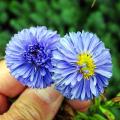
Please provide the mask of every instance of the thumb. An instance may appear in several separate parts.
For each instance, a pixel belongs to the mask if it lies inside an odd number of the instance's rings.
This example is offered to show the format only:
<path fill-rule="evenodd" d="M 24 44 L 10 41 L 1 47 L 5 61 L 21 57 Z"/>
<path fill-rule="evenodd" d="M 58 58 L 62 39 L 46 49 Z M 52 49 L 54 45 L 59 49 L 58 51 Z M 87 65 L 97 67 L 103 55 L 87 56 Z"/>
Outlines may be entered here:
<path fill-rule="evenodd" d="M 62 94 L 61 96 L 56 90 L 55 90 L 51 87 L 48 88 L 40 90 L 36 89 L 26 89 L 19 98 L 11 107 L 8 112 L 0 116 L 0 120 L 8 120 L 9 117 L 9 120 L 51 120 L 53 119 L 61 104 L 63 100 Z"/>

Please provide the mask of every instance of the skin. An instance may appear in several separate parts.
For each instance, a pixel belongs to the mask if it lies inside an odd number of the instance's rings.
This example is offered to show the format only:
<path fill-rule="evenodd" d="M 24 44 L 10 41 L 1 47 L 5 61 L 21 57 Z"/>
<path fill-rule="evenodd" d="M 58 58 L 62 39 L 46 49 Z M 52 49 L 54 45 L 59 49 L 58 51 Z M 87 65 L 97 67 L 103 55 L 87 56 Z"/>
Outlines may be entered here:
<path fill-rule="evenodd" d="M 53 89 L 53 87 L 49 87 L 45 89 L 33 89 L 27 88 L 20 83 L 13 77 L 10 75 L 9 71 L 6 66 L 5 61 L 1 61 L 0 64 L 0 120 L 41 120 L 52 120 L 56 114 L 64 98 L 60 93 Z M 90 101 L 81 101 L 75 100 L 73 101 L 69 100 L 68 103 L 69 104 L 73 107 L 73 109 L 84 112 L 88 109 L 90 105 Z M 9 107 L 8 97 L 9 98 L 13 98 L 17 96 L 20 95 L 16 101 Z M 47 112 L 47 116 L 46 114 Z"/>

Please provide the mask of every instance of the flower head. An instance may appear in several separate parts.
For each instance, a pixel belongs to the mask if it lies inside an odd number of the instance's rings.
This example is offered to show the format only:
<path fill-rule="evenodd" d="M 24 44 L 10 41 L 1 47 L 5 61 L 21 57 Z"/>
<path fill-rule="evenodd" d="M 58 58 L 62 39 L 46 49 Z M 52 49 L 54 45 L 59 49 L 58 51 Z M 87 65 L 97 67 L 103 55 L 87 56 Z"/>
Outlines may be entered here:
<path fill-rule="evenodd" d="M 98 96 L 102 93 L 104 92 L 104 87 L 107 87 L 109 78 L 112 76 L 112 67 L 111 56 L 109 50 L 105 48 L 104 44 L 99 39 L 96 35 L 88 32 L 79 32 L 75 33 L 73 32 L 68 35 L 65 35 L 62 39 L 61 37 L 60 43 L 57 50 L 54 51 L 52 61 L 54 68 L 53 70 L 55 73 L 53 77 L 56 83 L 56 89 L 68 98 L 72 99 L 87 100 L 91 99 Z"/>
<path fill-rule="evenodd" d="M 53 54 L 53 52 L 56 48 L 56 45 L 59 39 L 59 35 L 57 35 L 57 33 L 47 29 L 46 27 L 32 27 L 29 29 L 25 29 L 19 32 L 13 36 L 11 40 L 7 46 L 6 51 L 6 60 L 7 66 L 10 70 L 11 74 L 19 81 L 23 84 L 33 88 L 43 88 L 49 86 L 53 83 L 51 70 L 53 66 L 52 66 L 51 62 L 51 58 Z"/>

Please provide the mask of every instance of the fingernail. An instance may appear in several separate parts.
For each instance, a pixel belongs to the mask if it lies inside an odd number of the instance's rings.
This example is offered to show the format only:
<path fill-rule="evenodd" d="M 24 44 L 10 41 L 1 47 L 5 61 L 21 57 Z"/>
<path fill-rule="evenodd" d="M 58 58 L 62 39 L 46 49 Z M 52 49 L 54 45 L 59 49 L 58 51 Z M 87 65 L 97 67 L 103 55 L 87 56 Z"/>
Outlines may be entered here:
<path fill-rule="evenodd" d="M 78 111 L 82 111 L 80 112 L 85 111 L 83 112 L 87 111 L 87 110 L 89 107 L 91 103 L 91 101 L 87 101 L 73 100 L 68 100 L 68 104 L 74 109 Z"/>
<path fill-rule="evenodd" d="M 52 87 L 47 87 L 49 88 L 39 89 L 35 89 L 33 90 L 35 94 L 37 94 L 40 98 L 48 103 L 52 103 L 56 101 L 59 97 L 63 98 L 61 94 Z"/>

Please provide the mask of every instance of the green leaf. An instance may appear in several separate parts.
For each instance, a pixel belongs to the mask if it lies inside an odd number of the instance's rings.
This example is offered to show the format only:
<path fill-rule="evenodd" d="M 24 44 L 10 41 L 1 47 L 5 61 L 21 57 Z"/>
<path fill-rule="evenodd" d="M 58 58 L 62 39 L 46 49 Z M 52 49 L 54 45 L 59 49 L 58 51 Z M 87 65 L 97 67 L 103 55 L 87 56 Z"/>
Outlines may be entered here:
<path fill-rule="evenodd" d="M 7 7 L 8 3 L 7 5 L 5 1 L 0 1 L 0 12 L 4 11 Z"/>
<path fill-rule="evenodd" d="M 113 107 L 114 106 L 114 102 L 111 100 L 107 101 L 106 100 L 104 107 Z"/>
<path fill-rule="evenodd" d="M 93 117 L 97 120 L 108 120 L 106 118 L 99 114 L 94 114 L 94 116 Z"/>
<path fill-rule="evenodd" d="M 9 32 L 6 31 L 2 32 L 0 30 L 0 57 L 3 57 L 5 53 L 6 42 L 7 44 L 10 38 L 10 36 Z"/>
<path fill-rule="evenodd" d="M 109 119 L 107 120 L 115 120 L 115 116 L 114 115 L 111 111 L 106 108 L 103 108 L 101 105 L 99 108 L 102 113 Z"/>
<path fill-rule="evenodd" d="M 0 15 L 0 23 L 2 23 L 2 24 L 6 22 L 8 18 L 8 16 L 6 12 L 1 12 Z"/>
<path fill-rule="evenodd" d="M 17 1 L 12 0 L 9 5 L 9 10 L 14 14 L 17 16 L 21 16 L 23 14 L 21 8 L 21 4 Z"/>
<path fill-rule="evenodd" d="M 88 118 L 87 114 L 81 112 L 77 112 L 79 113 L 75 116 L 74 120 L 88 120 Z"/>
<path fill-rule="evenodd" d="M 120 97 L 120 92 L 116 95 L 119 97 Z"/>

